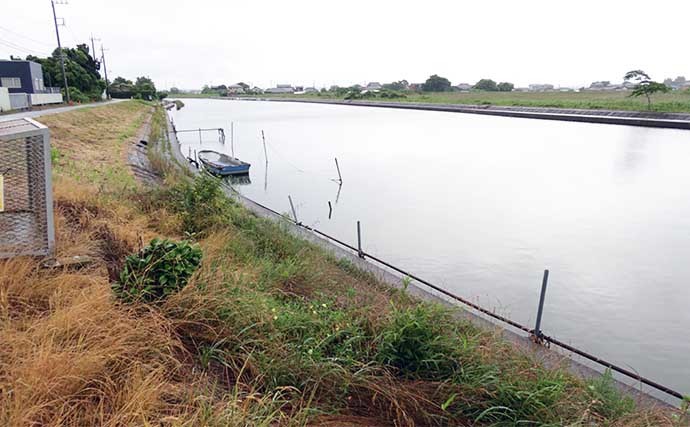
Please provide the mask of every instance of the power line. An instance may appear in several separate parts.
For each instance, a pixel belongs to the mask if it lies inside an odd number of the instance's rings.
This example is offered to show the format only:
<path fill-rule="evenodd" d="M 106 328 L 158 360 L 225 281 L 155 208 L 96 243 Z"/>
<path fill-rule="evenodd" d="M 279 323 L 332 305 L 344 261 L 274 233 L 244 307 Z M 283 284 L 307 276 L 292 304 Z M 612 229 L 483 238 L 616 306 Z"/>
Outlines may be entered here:
<path fill-rule="evenodd" d="M 4 45 L 6 47 L 13 49 L 19 50 L 26 53 L 31 54 L 37 54 L 43 56 L 50 56 L 50 54 L 45 52 L 34 50 L 17 44 L 13 42 L 11 42 L 7 40 L 0 40 L 0 44 Z"/>
<path fill-rule="evenodd" d="M 15 35 L 16 36 L 20 37 L 38 44 L 51 47 L 54 46 L 50 43 L 43 42 L 24 35 L 16 32 L 5 27 L 1 26 L 0 25 L 0 30 L 2 30 Z"/>

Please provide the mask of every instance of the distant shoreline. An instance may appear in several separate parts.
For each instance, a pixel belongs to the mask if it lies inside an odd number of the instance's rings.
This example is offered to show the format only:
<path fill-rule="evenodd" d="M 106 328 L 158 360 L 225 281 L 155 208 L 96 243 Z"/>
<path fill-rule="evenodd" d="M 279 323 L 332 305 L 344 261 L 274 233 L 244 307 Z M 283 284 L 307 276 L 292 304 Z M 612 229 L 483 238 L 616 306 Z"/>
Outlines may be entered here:
<path fill-rule="evenodd" d="M 418 102 L 398 101 L 345 100 L 312 96 L 307 97 L 263 96 L 220 97 L 199 96 L 200 99 L 238 100 L 251 101 L 293 102 L 323 104 L 405 109 L 489 115 L 519 118 L 594 123 L 673 129 L 690 130 L 690 113 L 624 110 L 566 108 L 557 108 L 537 106 L 513 106 L 477 104 L 423 103 Z M 183 98 L 193 98 L 193 96 L 184 96 Z"/>

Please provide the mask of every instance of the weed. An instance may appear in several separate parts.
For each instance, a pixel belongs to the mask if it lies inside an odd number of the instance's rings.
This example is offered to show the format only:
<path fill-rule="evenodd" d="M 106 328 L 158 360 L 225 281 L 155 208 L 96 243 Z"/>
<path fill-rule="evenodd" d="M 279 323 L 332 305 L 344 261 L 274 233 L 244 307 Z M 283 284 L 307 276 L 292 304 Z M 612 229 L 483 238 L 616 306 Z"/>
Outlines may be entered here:
<path fill-rule="evenodd" d="M 186 241 L 174 242 L 167 240 L 155 239 L 138 253 L 127 257 L 123 268 L 119 276 L 119 281 L 113 284 L 113 290 L 120 299 L 130 302 L 140 300 L 148 302 L 158 301 L 169 296 L 185 286 L 189 278 L 198 267 L 201 261 L 202 253 L 200 249 Z"/>

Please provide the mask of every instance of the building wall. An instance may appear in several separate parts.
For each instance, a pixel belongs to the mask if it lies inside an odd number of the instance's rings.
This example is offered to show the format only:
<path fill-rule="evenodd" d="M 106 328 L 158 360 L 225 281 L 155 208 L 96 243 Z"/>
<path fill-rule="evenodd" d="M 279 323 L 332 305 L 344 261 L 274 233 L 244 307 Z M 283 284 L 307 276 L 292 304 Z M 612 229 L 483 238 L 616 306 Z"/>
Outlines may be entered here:
<path fill-rule="evenodd" d="M 40 64 L 29 61 L 0 61 L 0 78 L 5 77 L 16 77 L 20 78 L 21 86 L 20 88 L 8 88 L 10 93 L 34 93 L 35 89 L 36 79 L 43 80 L 42 68 Z"/>
<path fill-rule="evenodd" d="M 31 105 L 40 105 L 58 103 L 63 103 L 62 93 L 44 93 L 42 94 L 31 94 L 30 97 Z"/>
<path fill-rule="evenodd" d="M 7 88 L 1 87 L 0 88 L 0 112 L 7 111 L 11 110 L 11 104 L 9 96 L 9 92 Z"/>

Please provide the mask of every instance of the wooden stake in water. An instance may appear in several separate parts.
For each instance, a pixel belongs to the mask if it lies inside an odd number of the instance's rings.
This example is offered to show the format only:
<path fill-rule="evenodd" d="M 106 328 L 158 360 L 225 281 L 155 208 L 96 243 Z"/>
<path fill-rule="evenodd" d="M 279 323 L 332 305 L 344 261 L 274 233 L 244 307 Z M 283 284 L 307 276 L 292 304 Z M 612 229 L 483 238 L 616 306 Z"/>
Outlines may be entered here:
<path fill-rule="evenodd" d="M 261 134 L 263 142 L 263 145 L 265 156 L 266 165 L 268 162 L 267 155 L 266 144 L 265 139 L 264 132 L 262 129 Z"/>
<path fill-rule="evenodd" d="M 329 210 L 328 220 L 329 219 L 331 219 L 332 211 L 332 205 L 330 199 L 328 202 Z"/>
<path fill-rule="evenodd" d="M 231 122 L 231 154 L 233 158 L 235 157 L 234 154 L 234 122 Z"/>
<path fill-rule="evenodd" d="M 342 179 L 341 173 L 339 167 L 338 160 L 339 159 L 335 158 L 335 162 L 337 170 L 339 177 L 339 181 L 342 185 L 343 180 Z"/>
<path fill-rule="evenodd" d="M 200 127 L 198 130 L 199 134 L 200 142 L 201 145 L 202 142 L 202 131 Z"/>

